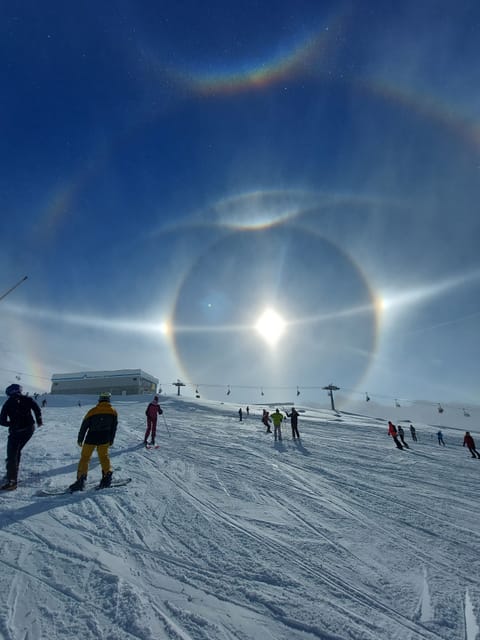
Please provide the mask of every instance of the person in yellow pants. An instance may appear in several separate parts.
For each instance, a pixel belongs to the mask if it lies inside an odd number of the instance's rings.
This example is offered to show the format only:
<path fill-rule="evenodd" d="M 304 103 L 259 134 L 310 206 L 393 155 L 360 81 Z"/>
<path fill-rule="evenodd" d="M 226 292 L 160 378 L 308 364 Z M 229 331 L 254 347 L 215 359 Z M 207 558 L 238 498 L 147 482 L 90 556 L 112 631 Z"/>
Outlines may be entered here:
<path fill-rule="evenodd" d="M 108 452 L 115 439 L 118 421 L 117 411 L 112 407 L 110 402 L 111 394 L 106 392 L 100 394 L 97 405 L 88 411 L 83 420 L 78 435 L 77 442 L 82 449 L 77 471 L 77 480 L 69 488 L 70 492 L 83 490 L 87 478 L 90 459 L 96 448 L 102 470 L 102 478 L 100 482 L 100 487 L 105 488 L 110 486 L 112 478 L 112 470 Z"/>

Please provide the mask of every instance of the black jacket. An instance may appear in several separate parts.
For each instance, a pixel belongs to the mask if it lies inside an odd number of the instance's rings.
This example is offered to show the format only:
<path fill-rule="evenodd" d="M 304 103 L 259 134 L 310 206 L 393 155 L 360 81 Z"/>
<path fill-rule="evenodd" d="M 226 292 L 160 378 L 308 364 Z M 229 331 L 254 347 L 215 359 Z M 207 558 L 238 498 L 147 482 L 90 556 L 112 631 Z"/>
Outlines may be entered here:
<path fill-rule="evenodd" d="M 113 444 L 116 432 L 118 420 L 117 412 L 111 405 L 109 401 L 100 401 L 97 405 L 88 411 L 83 420 L 77 439 L 79 444 L 83 443 L 96 445 L 109 444 Z"/>
<path fill-rule="evenodd" d="M 33 427 L 35 422 L 40 426 L 42 425 L 42 419 L 41 410 L 39 406 L 31 397 L 17 394 L 7 399 L 2 408 L 0 414 L 0 425 L 9 427 L 10 431 L 19 431 Z"/>

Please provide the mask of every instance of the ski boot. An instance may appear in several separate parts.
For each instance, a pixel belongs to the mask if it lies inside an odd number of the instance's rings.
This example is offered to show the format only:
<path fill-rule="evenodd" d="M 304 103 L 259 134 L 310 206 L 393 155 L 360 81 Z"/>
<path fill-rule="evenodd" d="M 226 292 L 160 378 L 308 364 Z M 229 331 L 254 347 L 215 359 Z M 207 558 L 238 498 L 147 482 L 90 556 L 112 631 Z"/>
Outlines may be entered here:
<path fill-rule="evenodd" d="M 112 480 L 112 472 L 110 471 L 108 472 L 102 472 L 102 478 L 100 482 L 99 487 L 101 489 L 110 487 Z"/>
<path fill-rule="evenodd" d="M 13 479 L 9 479 L 11 480 L 6 480 L 2 486 L 0 486 L 0 490 L 4 490 L 8 491 L 15 490 L 17 487 L 17 481 Z"/>
<path fill-rule="evenodd" d="M 78 491 L 83 491 L 84 489 L 85 483 L 87 476 L 85 475 L 81 475 L 75 482 L 69 486 L 68 491 L 71 493 Z"/>

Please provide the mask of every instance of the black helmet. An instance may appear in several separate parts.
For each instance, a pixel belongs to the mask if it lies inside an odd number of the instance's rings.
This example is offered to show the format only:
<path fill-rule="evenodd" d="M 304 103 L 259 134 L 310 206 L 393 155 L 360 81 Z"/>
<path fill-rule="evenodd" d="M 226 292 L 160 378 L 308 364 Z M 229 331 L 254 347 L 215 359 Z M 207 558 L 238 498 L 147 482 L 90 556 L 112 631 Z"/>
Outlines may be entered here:
<path fill-rule="evenodd" d="M 16 383 L 9 385 L 5 390 L 5 394 L 8 396 L 12 396 L 17 394 L 21 394 L 23 389 L 22 390 L 22 386 Z"/>

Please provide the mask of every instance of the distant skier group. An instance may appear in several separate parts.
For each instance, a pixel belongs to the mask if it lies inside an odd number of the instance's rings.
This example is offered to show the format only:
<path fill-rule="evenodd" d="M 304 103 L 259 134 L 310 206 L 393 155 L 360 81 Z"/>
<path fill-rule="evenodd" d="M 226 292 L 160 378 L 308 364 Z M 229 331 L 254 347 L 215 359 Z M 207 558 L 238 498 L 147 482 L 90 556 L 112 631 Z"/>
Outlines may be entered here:
<path fill-rule="evenodd" d="M 409 448 L 409 446 L 405 440 L 405 436 L 403 428 L 399 425 L 397 428 L 390 420 L 388 423 L 388 433 L 392 438 L 396 446 L 400 449 Z M 410 425 L 410 429 L 411 435 L 413 441 L 417 441 L 416 431 L 413 425 Z"/>
<path fill-rule="evenodd" d="M 409 449 L 410 448 L 404 438 L 404 429 L 399 424 L 397 427 L 390 421 L 388 421 L 388 435 L 391 436 L 397 448 L 402 449 Z M 469 431 L 466 431 L 464 437 L 463 446 L 468 448 L 471 454 L 471 457 L 480 459 L 480 454 L 476 449 L 474 440 Z M 436 434 L 439 446 L 447 447 L 443 438 L 443 434 L 441 430 L 438 430 Z M 415 427 L 410 423 L 410 431 L 413 442 L 417 442 L 417 435 Z"/>
<path fill-rule="evenodd" d="M 262 422 L 266 427 L 266 433 L 272 433 L 271 426 L 273 422 L 274 430 L 274 439 L 281 441 L 282 437 L 281 426 L 285 418 L 283 414 L 276 407 L 276 411 L 270 415 L 268 411 L 264 409 L 262 416 Z M 285 410 L 286 417 L 289 417 L 291 421 L 292 439 L 300 439 L 298 428 L 298 419 L 299 413 L 293 406 L 290 413 Z"/>

